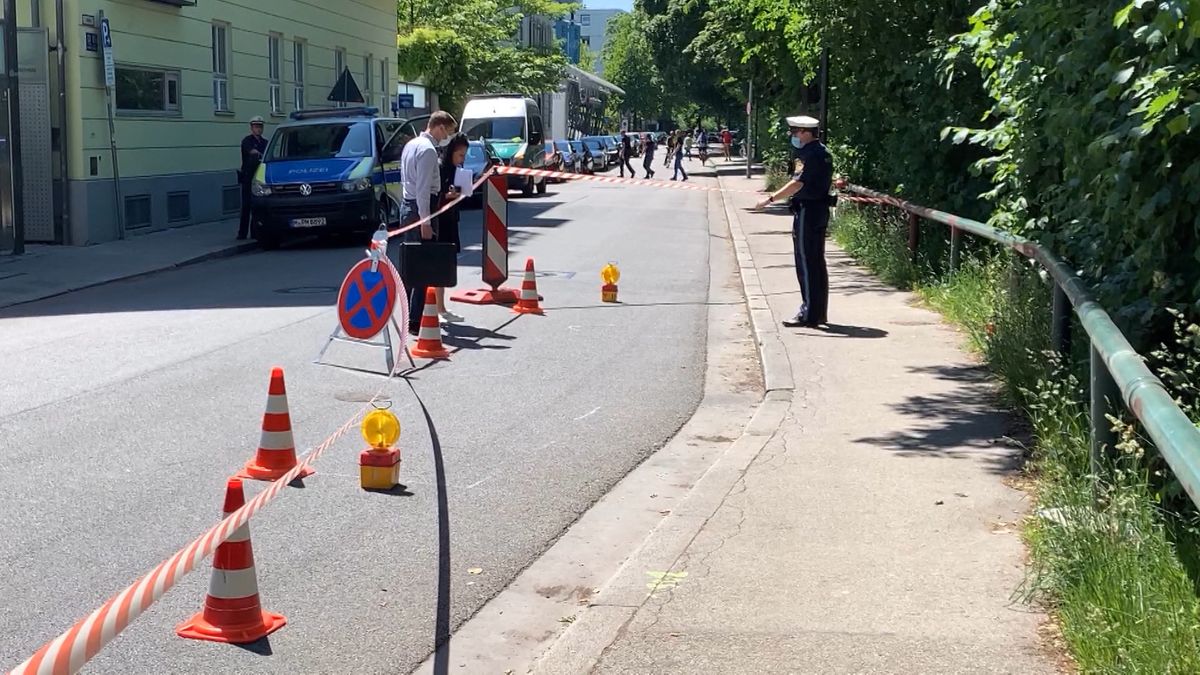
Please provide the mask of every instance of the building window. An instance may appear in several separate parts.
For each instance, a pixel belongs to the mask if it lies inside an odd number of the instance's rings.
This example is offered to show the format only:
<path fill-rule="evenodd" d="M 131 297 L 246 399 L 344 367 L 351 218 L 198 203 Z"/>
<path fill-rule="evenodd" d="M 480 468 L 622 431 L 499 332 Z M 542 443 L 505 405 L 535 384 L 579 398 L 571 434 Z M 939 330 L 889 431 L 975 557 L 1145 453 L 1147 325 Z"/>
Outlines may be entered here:
<path fill-rule="evenodd" d="M 293 73 L 293 105 L 295 110 L 302 110 L 305 106 L 305 86 L 306 56 L 306 44 L 303 39 L 297 38 L 293 44 L 294 48 Z"/>
<path fill-rule="evenodd" d="M 282 58 L 281 51 L 282 37 L 272 33 L 268 38 L 268 73 L 270 110 L 272 114 L 279 114 L 283 113 L 281 94 L 281 62 Z"/>
<path fill-rule="evenodd" d="M 122 66 L 117 66 L 115 71 L 116 77 L 116 107 L 118 113 L 151 113 L 178 114 L 180 110 L 180 75 L 178 71 Z"/>
<path fill-rule="evenodd" d="M 580 22 L 581 26 L 590 26 L 591 20 L 590 14 L 580 14 Z"/>
<path fill-rule="evenodd" d="M 364 95 L 365 105 L 370 106 L 374 106 L 374 80 L 372 72 L 373 60 L 373 55 L 367 54 L 363 58 L 364 76 Z"/>
<path fill-rule="evenodd" d="M 168 193 L 167 202 L 167 216 L 168 222 L 182 222 L 190 220 L 190 193 L 185 191 Z"/>
<path fill-rule="evenodd" d="M 386 104 L 386 100 L 389 94 L 388 70 L 389 62 L 386 58 L 380 61 L 380 69 L 379 88 L 382 93 Z"/>
<path fill-rule="evenodd" d="M 215 112 L 230 112 L 229 83 L 229 65 L 231 48 L 229 39 L 230 25 L 221 23 L 213 23 L 211 29 L 212 35 L 213 102 Z"/>
<path fill-rule="evenodd" d="M 150 195 L 131 195 L 124 198 L 125 221 L 126 225 L 129 229 L 133 229 L 146 227 L 152 225 L 151 206 L 151 199 Z"/>
<path fill-rule="evenodd" d="M 346 70 L 346 48 L 342 47 L 334 47 L 334 84 L 337 84 L 337 78 L 342 77 L 342 71 Z M 346 107 L 346 102 L 342 101 L 337 101 L 337 107 L 342 108 Z"/>

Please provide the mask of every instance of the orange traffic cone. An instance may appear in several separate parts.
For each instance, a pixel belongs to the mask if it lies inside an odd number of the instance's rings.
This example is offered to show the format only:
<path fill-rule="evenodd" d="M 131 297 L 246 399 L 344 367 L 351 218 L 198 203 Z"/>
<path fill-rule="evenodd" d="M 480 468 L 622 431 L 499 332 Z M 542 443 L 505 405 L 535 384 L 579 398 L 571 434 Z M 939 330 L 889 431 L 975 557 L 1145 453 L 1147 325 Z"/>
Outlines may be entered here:
<path fill-rule="evenodd" d="M 539 303 L 540 297 L 537 289 L 533 258 L 527 258 L 519 299 L 514 308 L 514 312 L 540 315 L 544 313 Z"/>
<path fill-rule="evenodd" d="M 439 316 L 437 312 L 436 295 L 435 287 L 428 287 L 426 293 L 426 300 L 420 323 L 417 342 L 410 350 L 412 356 L 419 358 L 429 358 L 433 359 L 448 358 L 449 354 L 442 342 Z"/>
<path fill-rule="evenodd" d="M 284 616 L 262 610 L 259 597 L 248 523 L 238 528 L 227 540 L 218 546 L 213 559 L 213 572 L 203 610 L 178 626 L 175 631 L 180 637 L 226 643 L 244 644 L 256 641 L 284 626 L 287 620 Z M 223 513 L 227 516 L 243 506 L 245 502 L 242 480 L 230 477 L 227 484 Z"/>
<path fill-rule="evenodd" d="M 272 368 L 265 413 L 264 413 L 259 447 L 254 458 L 246 463 L 243 469 L 236 474 L 240 478 L 269 481 L 277 480 L 297 465 L 297 457 L 291 425 L 283 371 L 280 367 Z M 310 467 L 306 467 L 297 477 L 301 478 L 311 475 L 315 471 Z"/>

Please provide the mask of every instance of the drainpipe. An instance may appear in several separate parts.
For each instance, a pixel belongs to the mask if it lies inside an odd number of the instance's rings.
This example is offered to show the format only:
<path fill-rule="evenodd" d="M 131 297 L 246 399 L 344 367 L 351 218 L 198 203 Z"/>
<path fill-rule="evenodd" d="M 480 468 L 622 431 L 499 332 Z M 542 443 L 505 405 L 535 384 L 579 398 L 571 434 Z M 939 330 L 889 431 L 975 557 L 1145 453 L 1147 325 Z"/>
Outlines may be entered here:
<path fill-rule="evenodd" d="M 64 244 L 71 244 L 70 211 L 71 203 L 68 180 L 69 159 L 67 98 L 66 77 L 65 26 L 65 15 L 64 0 L 55 0 L 56 26 L 56 41 L 58 100 L 59 134 L 60 202 L 61 212 L 58 239 Z"/>

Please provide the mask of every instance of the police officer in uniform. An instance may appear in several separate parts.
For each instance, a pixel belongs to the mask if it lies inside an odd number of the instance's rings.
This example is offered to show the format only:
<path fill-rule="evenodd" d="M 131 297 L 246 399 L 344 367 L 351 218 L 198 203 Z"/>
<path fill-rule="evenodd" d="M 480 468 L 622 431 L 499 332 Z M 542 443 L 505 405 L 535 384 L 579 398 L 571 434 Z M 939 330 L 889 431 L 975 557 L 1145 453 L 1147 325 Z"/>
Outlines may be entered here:
<path fill-rule="evenodd" d="M 782 322 L 786 327 L 816 327 L 827 323 L 828 287 L 828 275 L 825 257 L 825 245 L 831 208 L 832 157 L 818 137 L 819 120 L 808 116 L 787 117 L 793 147 L 797 149 L 797 160 L 803 164 L 789 183 L 756 206 L 760 210 L 773 202 L 789 199 L 794 218 L 792 230 L 795 264 L 802 295 L 803 303 L 795 316 Z"/>
<path fill-rule="evenodd" d="M 246 239 L 248 235 L 252 218 L 251 211 L 251 184 L 263 158 L 263 154 L 267 147 L 267 140 L 263 137 L 264 121 L 261 116 L 253 116 L 249 123 L 251 133 L 243 138 L 241 144 L 241 162 L 238 175 L 241 186 L 241 209 L 239 227 L 237 239 L 242 240 Z"/>

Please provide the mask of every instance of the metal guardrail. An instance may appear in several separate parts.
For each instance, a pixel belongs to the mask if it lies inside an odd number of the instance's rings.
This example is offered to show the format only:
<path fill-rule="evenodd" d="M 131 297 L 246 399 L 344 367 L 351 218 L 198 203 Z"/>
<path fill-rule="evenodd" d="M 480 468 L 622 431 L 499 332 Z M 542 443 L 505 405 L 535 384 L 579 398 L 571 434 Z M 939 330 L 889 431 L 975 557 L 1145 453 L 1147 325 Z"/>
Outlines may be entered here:
<path fill-rule="evenodd" d="M 1053 280 L 1052 325 L 1052 346 L 1061 354 L 1068 355 L 1071 347 L 1071 309 L 1075 312 L 1090 341 L 1090 407 L 1091 457 L 1093 470 L 1098 472 L 1103 456 L 1115 448 L 1116 436 L 1106 416 L 1118 397 L 1140 422 L 1195 504 L 1200 508 L 1200 429 L 1179 408 L 1160 379 L 1152 373 L 1105 310 L 1092 296 L 1085 282 L 1068 266 L 1040 244 L 1016 235 L 998 230 L 980 222 L 918 205 L 856 185 L 847 185 L 845 190 L 900 209 L 909 214 L 909 249 L 915 253 L 920 239 L 920 219 L 926 219 L 951 227 L 950 269 L 957 270 L 960 260 L 962 231 L 1006 246 L 1041 265 Z"/>

